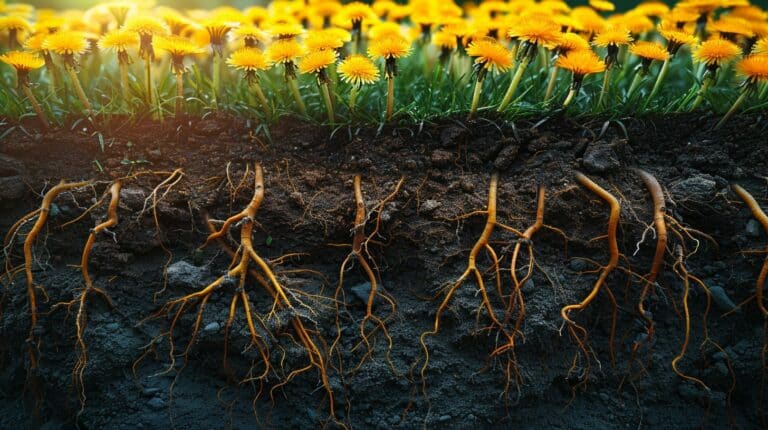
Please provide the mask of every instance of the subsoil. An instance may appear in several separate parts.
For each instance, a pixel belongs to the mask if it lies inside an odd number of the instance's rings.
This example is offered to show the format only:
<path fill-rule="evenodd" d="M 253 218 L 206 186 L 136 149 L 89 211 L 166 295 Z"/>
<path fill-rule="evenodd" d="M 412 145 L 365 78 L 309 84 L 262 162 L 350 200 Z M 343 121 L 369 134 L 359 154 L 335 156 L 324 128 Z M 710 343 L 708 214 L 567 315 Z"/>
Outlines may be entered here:
<path fill-rule="evenodd" d="M 259 364 L 240 309 L 230 334 L 227 369 L 223 367 L 224 333 L 233 286 L 217 289 L 206 306 L 199 332 L 186 357 L 180 356 L 193 330 L 194 308 L 175 327 L 176 361 L 169 359 L 167 332 L 170 320 L 157 313 L 165 302 L 198 290 L 227 271 L 230 257 L 214 244 L 198 251 L 206 236 L 205 215 L 221 221 L 243 209 L 253 195 L 252 178 L 242 178 L 256 162 L 264 167 L 266 196 L 258 212 L 254 244 L 259 255 L 272 260 L 289 253 L 301 254 L 274 265 L 281 281 L 309 306 L 299 316 L 329 344 L 337 334 L 337 310 L 332 301 L 342 261 L 349 255 L 355 214 L 352 177 L 359 173 L 368 210 L 374 210 L 403 177 L 403 187 L 381 211 L 382 230 L 369 247 L 383 290 L 397 302 L 397 311 L 386 327 L 393 343 L 389 366 L 384 338 L 379 333 L 372 356 L 352 372 L 362 353 L 358 329 L 370 287 L 358 265 L 350 265 L 342 282 L 346 303 L 338 320 L 343 340 L 328 369 L 339 420 L 354 428 L 726 428 L 765 428 L 765 374 L 761 359 L 765 322 L 752 298 L 763 255 L 768 238 L 728 185 L 739 182 L 768 208 L 768 117 L 759 114 L 735 117 L 722 130 L 712 131 L 715 117 L 684 115 L 615 120 L 551 118 L 511 122 L 489 119 L 466 122 L 459 119 L 396 127 L 327 129 L 288 118 L 269 129 L 269 138 L 249 121 L 222 116 L 194 120 L 184 143 L 171 124 L 129 123 L 114 118 L 100 131 L 83 122 L 47 133 L 18 125 L 0 143 L 0 232 L 40 205 L 42 194 L 60 180 L 93 180 L 95 185 L 60 195 L 34 248 L 34 281 L 47 291 L 35 332 L 40 342 L 40 364 L 31 372 L 28 353 L 29 309 L 23 272 L 3 281 L 0 321 L 0 428 L 305 428 L 330 427 L 326 395 L 315 369 L 298 375 L 269 398 L 268 392 L 281 379 L 273 377 L 264 383 L 241 383 Z M 498 217 L 505 224 L 522 231 L 534 222 L 537 184 L 547 186 L 545 223 L 565 233 L 546 228 L 534 235 L 535 275 L 522 289 L 527 309 L 515 355 L 522 381 L 508 385 L 503 358 L 488 358 L 501 340 L 491 329 L 474 281 L 460 286 L 441 320 L 440 333 L 427 339 L 430 356 L 424 391 L 418 371 L 424 357 L 418 336 L 432 327 L 443 289 L 464 272 L 469 252 L 486 223 L 483 214 L 460 219 L 461 215 L 486 209 L 490 175 L 499 171 Z M 684 341 L 683 283 L 673 270 L 674 236 L 655 290 L 646 303 L 657 332 L 632 360 L 632 347 L 646 332 L 635 305 L 655 250 L 651 197 L 633 167 L 654 174 L 665 189 L 667 213 L 688 230 L 686 268 L 712 290 L 712 303 L 706 324 L 711 342 L 702 346 L 707 295 L 693 282 L 690 293 L 691 343 L 679 369 L 705 382 L 710 391 L 675 374 L 670 365 Z M 65 228 L 107 190 L 112 179 L 147 170 L 158 172 L 124 182 L 117 226 L 96 239 L 89 268 L 95 284 L 110 294 L 114 308 L 95 298 L 87 303 L 85 404 L 82 410 L 71 372 L 76 358 L 74 314 L 54 304 L 71 300 L 83 287 L 79 258 L 90 228 L 105 218 L 106 202 Z M 614 360 L 609 345 L 612 305 L 605 291 L 574 319 L 588 330 L 593 353 L 589 381 L 582 380 L 584 361 L 571 368 L 578 349 L 563 325 L 559 309 L 586 298 L 609 255 L 605 239 L 609 206 L 574 180 L 580 170 L 621 200 L 620 266 L 605 283 L 618 301 Z M 292 341 L 290 325 L 274 326 L 272 362 L 283 376 L 307 364 L 307 354 Z M 511 294 L 509 263 L 515 235 L 497 228 L 491 244 L 501 258 L 502 294 Z M 265 315 L 273 303 L 261 286 L 249 279 L 246 287 L 256 314 Z M 152 207 L 151 191 L 176 168 L 183 171 L 183 178 Z M 494 306 L 503 314 L 487 253 L 478 256 Z M 6 252 L 11 267 L 24 263 L 20 244 L 31 226 L 27 222 Z M 390 309 L 380 299 L 373 311 L 385 317 Z M 340 359 L 346 372 L 336 371 Z"/>

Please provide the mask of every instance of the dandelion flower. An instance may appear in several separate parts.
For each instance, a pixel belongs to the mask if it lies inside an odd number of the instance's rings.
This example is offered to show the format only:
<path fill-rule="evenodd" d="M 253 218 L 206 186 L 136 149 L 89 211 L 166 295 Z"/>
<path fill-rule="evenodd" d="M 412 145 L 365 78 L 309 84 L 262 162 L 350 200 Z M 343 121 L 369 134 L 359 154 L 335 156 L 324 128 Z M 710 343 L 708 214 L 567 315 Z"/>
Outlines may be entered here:
<path fill-rule="evenodd" d="M 103 50 L 111 50 L 116 52 L 120 63 L 130 64 L 130 59 L 127 52 L 128 48 L 133 48 L 139 46 L 139 37 L 137 33 L 123 29 L 116 29 L 108 32 L 102 36 L 98 43 L 99 48 Z"/>
<path fill-rule="evenodd" d="M 757 41 L 753 47 L 752 52 L 755 54 L 768 54 L 768 36 Z"/>
<path fill-rule="evenodd" d="M 716 69 L 720 64 L 734 59 L 741 53 L 741 49 L 735 44 L 727 40 L 716 38 L 705 41 L 693 50 L 692 56 L 695 61 L 706 64 L 708 68 L 712 68 Z"/>
<path fill-rule="evenodd" d="M 335 50 L 342 48 L 344 45 L 345 34 L 328 29 L 324 29 L 322 30 L 315 30 L 308 33 L 304 43 L 308 50 L 312 51 Z"/>
<path fill-rule="evenodd" d="M 266 70 L 269 66 L 266 57 L 260 50 L 250 47 L 246 47 L 234 51 L 227 60 L 227 64 L 231 67 L 244 72 L 246 81 L 254 90 L 263 108 L 267 118 L 271 117 L 271 108 L 261 87 L 260 88 L 257 72 L 262 70 Z"/>
<path fill-rule="evenodd" d="M 658 30 L 661 35 L 667 40 L 667 50 L 673 57 L 683 45 L 692 45 L 698 42 L 696 36 L 686 31 L 671 27 L 662 22 Z"/>
<path fill-rule="evenodd" d="M 318 85 L 326 106 L 329 122 L 334 124 L 335 116 L 333 106 L 330 96 L 329 84 L 330 80 L 328 77 L 326 69 L 336 61 L 337 55 L 334 50 L 313 51 L 304 57 L 299 64 L 299 71 L 303 74 L 315 74 Z"/>
<path fill-rule="evenodd" d="M 474 62 L 478 71 L 482 69 L 486 71 L 504 72 L 510 69 L 514 63 L 511 51 L 494 39 L 490 38 L 486 38 L 471 42 L 467 49 L 467 55 L 475 58 Z"/>
<path fill-rule="evenodd" d="M 582 50 L 590 50 L 589 42 L 581 35 L 569 32 L 563 34 L 554 49 L 555 59 L 570 52 Z M 556 84 L 560 69 L 555 63 L 551 70 L 548 84 L 545 92 L 544 101 L 547 102 L 550 100 Z"/>
<path fill-rule="evenodd" d="M 615 10 L 615 5 L 611 2 L 607 0 L 589 0 L 589 5 L 594 9 L 598 11 L 605 12 L 610 12 Z"/>
<path fill-rule="evenodd" d="M 15 15 L 11 15 L 7 16 L 0 16 L 0 32 L 8 32 L 9 48 L 12 50 L 18 47 L 20 39 L 24 33 L 31 31 L 31 26 L 27 20 L 21 16 Z"/>
<path fill-rule="evenodd" d="M 60 31 L 48 36 L 43 43 L 43 49 L 50 51 L 63 57 L 66 62 L 74 66 L 76 56 L 81 55 L 87 51 L 88 47 L 88 43 L 84 33 L 72 31 Z"/>
<path fill-rule="evenodd" d="M 751 93 L 762 83 L 768 82 L 768 55 L 762 54 L 752 55 L 743 58 L 737 65 L 737 70 L 739 74 L 745 78 L 745 80 L 742 91 L 740 95 L 728 111 L 715 127 L 716 129 L 721 127 L 738 109 L 750 93 Z"/>
<path fill-rule="evenodd" d="M 572 73 L 572 78 L 571 89 L 566 99 L 563 104 L 563 107 L 567 107 L 581 87 L 583 80 L 586 75 L 593 74 L 605 71 L 606 67 L 605 63 L 599 59 L 597 55 L 592 50 L 582 50 L 580 51 L 574 51 L 558 58 L 556 62 L 556 66 L 569 71 Z"/>
<path fill-rule="evenodd" d="M 604 76 L 602 88 L 597 103 L 597 107 L 602 107 L 605 99 L 608 94 L 610 87 L 611 71 L 618 62 L 619 48 L 627 45 L 633 41 L 632 37 L 628 29 L 621 27 L 606 27 L 594 37 L 593 44 L 596 46 L 606 48 L 607 53 L 604 58 L 606 69 Z"/>
<path fill-rule="evenodd" d="M 270 64 L 282 64 L 284 68 L 284 76 L 287 83 L 301 114 L 306 115 L 306 108 L 300 94 L 296 76 L 296 60 L 303 55 L 304 50 L 300 44 L 291 38 L 286 40 L 278 40 L 271 44 L 266 51 L 266 55 L 267 59 Z"/>
<path fill-rule="evenodd" d="M 139 55 L 145 59 L 153 60 L 155 55 L 152 43 L 154 36 L 160 36 L 168 34 L 168 29 L 162 21 L 156 18 L 148 16 L 135 16 L 127 20 L 124 29 L 135 32 L 140 35 L 140 50 Z"/>
<path fill-rule="evenodd" d="M 484 80 L 488 71 L 504 72 L 510 69 L 514 62 L 512 53 L 495 39 L 491 38 L 486 38 L 474 41 L 467 47 L 467 54 L 471 57 L 475 58 L 474 62 L 476 75 L 476 83 L 475 83 L 469 117 L 472 118 L 477 110 Z"/>
<path fill-rule="evenodd" d="M 371 84 L 375 82 L 379 79 L 379 71 L 375 64 L 365 56 L 357 54 L 348 57 L 338 65 L 337 70 L 342 80 L 356 87 L 366 84 Z"/>
<path fill-rule="evenodd" d="M 279 23 L 269 26 L 268 31 L 271 36 L 276 39 L 281 40 L 290 40 L 296 38 L 304 33 L 304 29 L 302 25 L 298 23 L 291 22 L 289 23 Z"/>
<path fill-rule="evenodd" d="M 183 74 L 186 70 L 183 61 L 186 56 L 201 54 L 205 52 L 205 47 L 197 44 L 188 38 L 174 35 L 160 36 L 155 42 L 155 48 L 161 51 L 167 52 L 171 57 L 171 66 L 174 74 Z"/>
<path fill-rule="evenodd" d="M 373 40 L 368 48 L 368 52 L 371 57 L 375 59 L 382 58 L 385 60 L 385 76 L 387 80 L 387 97 L 386 120 L 391 120 L 393 114 L 394 96 L 394 78 L 397 74 L 397 59 L 405 57 L 410 54 L 410 42 L 404 38 L 399 36 L 387 36 L 382 38 Z"/>
<path fill-rule="evenodd" d="M 19 85 L 29 85 L 28 75 L 31 70 L 37 69 L 45 65 L 45 61 L 38 56 L 30 52 L 24 51 L 10 51 L 0 56 L 0 61 L 13 67 L 17 73 Z"/>
<path fill-rule="evenodd" d="M 656 42 L 638 41 L 629 47 L 629 52 L 641 59 L 641 61 L 648 61 L 649 66 L 651 61 L 666 61 L 670 56 L 669 52 L 663 46 Z"/>

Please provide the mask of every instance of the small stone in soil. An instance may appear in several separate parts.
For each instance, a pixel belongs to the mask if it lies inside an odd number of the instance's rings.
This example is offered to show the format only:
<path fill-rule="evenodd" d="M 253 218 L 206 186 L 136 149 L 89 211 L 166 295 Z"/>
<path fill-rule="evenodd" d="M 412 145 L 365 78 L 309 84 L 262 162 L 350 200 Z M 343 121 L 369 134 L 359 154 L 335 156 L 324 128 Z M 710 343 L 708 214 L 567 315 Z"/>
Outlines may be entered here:
<path fill-rule="evenodd" d="M 715 302 L 722 310 L 727 311 L 731 311 L 736 309 L 736 305 L 727 294 L 723 288 L 719 286 L 710 286 L 710 292 Z"/>
<path fill-rule="evenodd" d="M 420 208 L 422 212 L 430 213 L 431 212 L 438 208 L 442 205 L 439 201 L 432 199 L 430 199 L 423 202 Z"/>
<path fill-rule="evenodd" d="M 220 328 L 220 324 L 217 322 L 211 322 L 204 327 L 204 332 L 209 333 L 213 333 L 218 332 Z"/>
<path fill-rule="evenodd" d="M 621 166 L 618 155 L 617 155 L 612 146 L 604 142 L 596 142 L 589 145 L 583 156 L 583 165 L 586 170 L 591 173 L 603 173 L 617 169 Z"/>
<path fill-rule="evenodd" d="M 759 237 L 760 235 L 761 228 L 758 222 L 754 219 L 750 219 L 747 223 L 745 228 L 747 236 L 755 238 Z"/>
<path fill-rule="evenodd" d="M 196 286 L 202 284 L 203 274 L 203 268 L 194 266 L 184 261 L 179 261 L 169 266 L 167 272 L 168 284 L 173 287 L 186 286 Z"/>
<path fill-rule="evenodd" d="M 438 167 L 447 166 L 452 160 L 453 156 L 450 152 L 441 150 L 435 150 L 431 155 L 430 159 L 433 166 Z"/>
<path fill-rule="evenodd" d="M 158 397 L 154 397 L 148 402 L 148 406 L 153 409 L 158 410 L 162 409 L 165 407 L 166 403 L 164 400 Z"/>

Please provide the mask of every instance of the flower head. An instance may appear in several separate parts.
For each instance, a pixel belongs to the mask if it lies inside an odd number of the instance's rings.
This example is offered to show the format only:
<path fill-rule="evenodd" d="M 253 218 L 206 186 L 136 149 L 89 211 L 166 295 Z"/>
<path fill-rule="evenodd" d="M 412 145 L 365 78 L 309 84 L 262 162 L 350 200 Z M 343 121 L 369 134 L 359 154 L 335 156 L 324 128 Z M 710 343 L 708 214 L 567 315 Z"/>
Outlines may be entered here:
<path fill-rule="evenodd" d="M 606 66 L 592 50 L 582 50 L 580 51 L 574 51 L 558 58 L 556 62 L 557 67 L 558 67 L 571 71 L 575 76 L 582 77 L 589 74 L 599 73 L 605 70 Z"/>
<path fill-rule="evenodd" d="M 609 12 L 615 10 L 615 5 L 611 2 L 607 0 L 589 0 L 589 5 L 596 10 L 601 11 Z"/>
<path fill-rule="evenodd" d="M 303 74 L 317 74 L 325 70 L 325 69 L 336 61 L 337 55 L 335 51 L 331 50 L 324 50 L 318 51 L 311 52 L 302 58 L 299 64 L 299 71 Z"/>
<path fill-rule="evenodd" d="M 736 44 L 724 39 L 715 38 L 705 41 L 693 50 L 692 56 L 695 61 L 703 63 L 710 67 L 717 68 L 720 64 L 734 59 L 741 54 L 741 50 Z"/>
<path fill-rule="evenodd" d="M 710 23 L 707 27 L 708 30 L 721 35 L 722 37 L 734 40 L 740 36 L 749 38 L 754 36 L 754 34 L 749 23 L 746 19 L 735 17 L 723 17 L 720 19 Z"/>
<path fill-rule="evenodd" d="M 472 42 L 467 48 L 467 54 L 472 57 L 475 57 L 474 63 L 477 68 L 499 72 L 503 72 L 511 68 L 514 62 L 510 51 L 496 40 L 491 38 L 484 38 Z"/>
<path fill-rule="evenodd" d="M 98 43 L 99 48 L 103 50 L 113 50 L 117 53 L 118 61 L 122 64 L 130 64 L 131 61 L 126 49 L 135 47 L 139 45 L 139 37 L 137 33 L 122 29 L 117 29 L 109 32 L 102 36 Z"/>
<path fill-rule="evenodd" d="M 659 27 L 659 33 L 668 41 L 667 48 L 670 54 L 674 56 L 683 45 L 694 45 L 698 40 L 694 35 L 684 30 L 678 29 L 675 27 L 671 27 L 663 22 Z"/>
<path fill-rule="evenodd" d="M 269 34 L 255 25 L 247 24 L 237 27 L 233 32 L 235 37 L 244 41 L 245 47 L 254 48 L 267 43 L 270 39 Z"/>
<path fill-rule="evenodd" d="M 368 51 L 369 55 L 374 58 L 395 59 L 402 58 L 408 56 L 411 49 L 410 42 L 401 36 L 393 35 L 389 35 L 373 40 L 370 44 Z"/>
<path fill-rule="evenodd" d="M 372 8 L 367 4 L 356 1 L 344 5 L 339 15 L 339 21 L 348 26 L 351 26 L 352 28 L 359 27 L 363 21 L 374 21 L 378 18 Z"/>
<path fill-rule="evenodd" d="M 558 42 L 555 49 L 560 54 L 564 54 L 572 51 L 581 50 L 590 50 L 589 42 L 582 37 L 582 36 L 575 33 L 564 33 Z"/>
<path fill-rule="evenodd" d="M 227 64 L 231 67 L 245 72 L 246 81 L 253 82 L 257 79 L 256 71 L 265 70 L 269 66 L 266 58 L 262 52 L 255 48 L 246 47 L 234 51 L 227 60 Z"/>
<path fill-rule="evenodd" d="M 629 47 L 629 52 L 645 61 L 664 61 L 671 57 L 669 53 L 663 46 L 656 42 L 642 41 L 638 41 Z"/>
<path fill-rule="evenodd" d="M 128 30 L 138 33 L 140 38 L 140 46 L 139 55 L 146 60 L 151 60 L 155 58 L 155 54 L 152 42 L 154 36 L 159 36 L 167 34 L 167 29 L 163 22 L 153 17 L 143 16 L 136 16 L 128 19 L 124 27 Z"/>
<path fill-rule="evenodd" d="M 347 31 L 341 30 L 345 33 L 341 33 L 332 29 L 324 29 L 322 30 L 318 30 L 310 31 L 307 35 L 305 42 L 306 47 L 311 51 L 334 50 L 341 48 L 345 42 L 345 34 L 348 35 Z"/>
<path fill-rule="evenodd" d="M 514 39 L 518 39 L 532 46 L 542 46 L 549 49 L 553 48 L 559 42 L 561 35 L 560 26 L 552 21 L 548 20 L 531 20 L 523 19 L 514 24 L 508 31 L 507 36 Z"/>
<path fill-rule="evenodd" d="M 229 32 L 238 25 L 236 22 L 231 22 L 220 20 L 209 20 L 202 24 L 209 36 L 209 41 L 215 55 L 223 56 L 223 47 L 226 41 L 226 37 Z"/>
<path fill-rule="evenodd" d="M 183 64 L 183 60 L 185 56 L 200 54 L 205 53 L 205 48 L 195 43 L 188 38 L 173 35 L 159 37 L 155 42 L 155 47 L 159 50 L 170 53 L 172 64 L 172 69 L 175 74 L 179 74 L 184 73 L 186 69 Z"/>
<path fill-rule="evenodd" d="M 744 57 L 737 65 L 737 69 L 740 74 L 746 78 L 748 82 L 753 83 L 764 82 L 768 81 L 768 55 L 761 54 Z"/>
<path fill-rule="evenodd" d="M 618 47 L 627 45 L 633 41 L 633 39 L 628 29 L 621 27 L 607 27 L 596 35 L 593 41 L 593 45 L 600 47 Z"/>
<path fill-rule="evenodd" d="M 270 64 L 278 64 L 295 63 L 298 58 L 302 56 L 304 50 L 300 44 L 294 40 L 277 40 L 268 47 L 266 51 L 266 56 Z"/>
<path fill-rule="evenodd" d="M 11 15 L 7 16 L 0 16 L 0 31 L 14 31 L 18 33 L 22 32 L 26 32 L 31 30 L 31 26 L 27 20 L 21 16 L 17 15 Z"/>
<path fill-rule="evenodd" d="M 768 37 L 761 39 L 757 41 L 753 47 L 752 53 L 756 54 L 768 54 Z"/>
<path fill-rule="evenodd" d="M 88 42 L 84 33 L 71 31 L 60 31 L 48 36 L 43 43 L 43 49 L 57 54 L 62 56 L 67 64 L 71 66 L 75 66 L 75 56 L 80 55 L 86 52 L 88 48 Z"/>
<path fill-rule="evenodd" d="M 276 39 L 283 40 L 287 40 L 296 38 L 304 33 L 304 29 L 302 25 L 298 23 L 294 22 L 287 22 L 285 23 L 277 23 L 273 24 L 268 27 L 268 31 L 271 36 Z"/>
<path fill-rule="evenodd" d="M 379 70 L 371 60 L 362 55 L 353 55 L 348 57 L 338 65 L 337 70 L 342 80 L 353 85 L 358 86 L 365 84 L 371 84 L 378 80 L 379 76 Z"/>
<path fill-rule="evenodd" d="M 458 45 L 458 41 L 456 35 L 451 33 L 444 30 L 440 30 L 433 35 L 432 34 L 431 43 L 443 50 L 452 51 L 456 49 Z"/>
<path fill-rule="evenodd" d="M 18 71 L 25 72 L 42 67 L 45 64 L 43 59 L 32 53 L 24 51 L 10 51 L 0 56 L 0 61 L 13 67 Z"/>

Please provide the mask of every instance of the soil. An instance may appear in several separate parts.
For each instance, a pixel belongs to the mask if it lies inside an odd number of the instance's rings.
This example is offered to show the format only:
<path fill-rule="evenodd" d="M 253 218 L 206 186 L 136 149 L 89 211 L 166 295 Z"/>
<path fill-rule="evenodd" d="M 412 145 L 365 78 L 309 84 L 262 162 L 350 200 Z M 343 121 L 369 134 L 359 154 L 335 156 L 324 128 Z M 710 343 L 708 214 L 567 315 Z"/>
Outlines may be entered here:
<path fill-rule="evenodd" d="M 0 229 L 4 234 L 16 220 L 40 205 L 41 195 L 59 180 L 93 179 L 95 185 L 60 195 L 35 246 L 34 280 L 48 291 L 35 332 L 40 342 L 40 364 L 31 372 L 28 353 L 29 311 L 24 274 L 3 279 L 0 325 L 0 427 L 85 428 L 329 428 L 327 399 L 317 371 L 305 371 L 269 396 L 279 376 L 263 383 L 239 383 L 258 367 L 258 353 L 250 346 L 241 308 L 229 336 L 227 369 L 223 365 L 224 329 L 234 288 L 225 286 L 214 293 L 203 313 L 200 331 L 186 358 L 180 356 L 192 332 L 195 310 L 186 313 L 175 327 L 176 361 L 171 369 L 167 337 L 154 341 L 169 328 L 169 319 L 157 313 L 166 301 L 197 291 L 227 270 L 230 257 L 214 244 L 198 251 L 206 236 L 205 215 L 221 221 L 243 209 L 253 195 L 252 178 L 240 182 L 255 162 L 264 166 L 266 197 L 257 215 L 254 242 L 258 254 L 272 260 L 288 253 L 301 253 L 273 265 L 282 282 L 311 307 L 298 315 L 329 344 L 336 335 L 336 307 L 332 302 L 341 264 L 349 253 L 355 218 L 353 176 L 359 172 L 368 209 L 373 211 L 404 177 L 403 187 L 382 210 L 380 236 L 369 245 L 384 290 L 397 302 L 397 311 L 386 327 L 393 343 L 389 367 L 384 336 L 377 334 L 373 354 L 353 373 L 364 349 L 355 348 L 370 286 L 358 265 L 351 265 L 344 276 L 345 307 L 339 319 L 343 339 L 327 370 L 339 420 L 354 428 L 659 428 L 764 428 L 763 319 L 754 301 L 755 283 L 764 255 L 746 251 L 764 250 L 768 238 L 728 185 L 737 181 L 768 207 L 768 119 L 763 115 L 740 115 L 718 132 L 711 129 L 717 118 L 685 115 L 615 120 L 550 118 L 512 122 L 447 120 L 410 126 L 326 129 L 290 118 L 266 132 L 245 120 L 216 115 L 194 121 L 185 142 L 179 142 L 171 124 L 133 124 L 113 118 L 108 128 L 97 130 L 82 122 L 46 133 L 17 125 L 0 142 Z M 442 296 L 434 297 L 464 271 L 469 253 L 486 223 L 483 214 L 456 221 L 463 214 L 486 209 L 490 175 L 499 171 L 499 221 L 522 231 L 534 222 L 537 184 L 547 186 L 545 223 L 564 232 L 544 228 L 533 237 L 536 263 L 533 278 L 522 288 L 527 310 L 514 355 L 522 379 L 507 386 L 506 357 L 488 358 L 501 341 L 492 329 L 474 281 L 459 287 L 442 319 L 439 334 L 427 338 L 430 359 L 423 391 L 418 370 L 425 357 L 418 336 L 431 328 Z M 695 282 L 690 290 L 691 343 L 679 369 L 705 382 L 710 391 L 675 374 L 670 365 L 683 343 L 682 282 L 673 269 L 673 249 L 668 253 L 654 293 L 645 301 L 657 333 L 632 360 L 632 347 L 646 332 L 635 305 L 655 250 L 651 197 L 633 167 L 654 174 L 666 191 L 666 213 L 688 229 L 686 268 L 711 288 L 713 300 L 707 326 L 712 342 L 702 345 L 707 297 Z M 118 226 L 96 239 L 89 267 L 95 283 L 109 294 L 115 308 L 98 299 L 88 300 L 85 406 L 81 411 L 72 371 L 76 357 L 74 314 L 53 304 L 72 300 L 84 285 L 78 263 L 89 229 L 105 218 L 106 203 L 66 227 L 104 192 L 112 179 L 147 170 L 159 172 L 126 181 L 121 196 Z M 587 329 L 594 354 L 588 382 L 580 379 L 585 361 L 570 369 L 578 350 L 561 319 L 560 308 L 586 298 L 597 277 L 593 261 L 606 264 L 608 205 L 574 180 L 580 170 L 621 200 L 618 244 L 623 257 L 606 284 L 618 302 L 614 361 L 610 354 L 611 302 L 604 292 L 574 319 Z M 272 363 L 283 377 L 307 364 L 307 354 L 293 342 L 291 326 L 273 326 Z M 501 259 L 502 293 L 510 294 L 509 260 L 515 234 L 497 228 L 491 243 Z M 141 211 L 153 188 L 178 167 L 185 175 L 153 208 Z M 262 288 L 250 279 L 246 287 L 256 314 L 268 314 L 272 301 Z M 21 245 L 30 224 L 6 251 L 12 267 L 23 263 Z M 494 308 L 504 314 L 491 272 L 484 274 Z M 482 270 L 492 269 L 487 254 L 481 253 L 477 261 Z M 383 317 L 390 311 L 380 298 L 374 311 Z"/>

